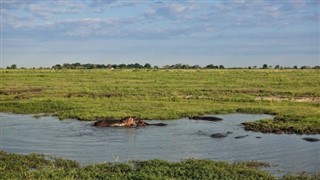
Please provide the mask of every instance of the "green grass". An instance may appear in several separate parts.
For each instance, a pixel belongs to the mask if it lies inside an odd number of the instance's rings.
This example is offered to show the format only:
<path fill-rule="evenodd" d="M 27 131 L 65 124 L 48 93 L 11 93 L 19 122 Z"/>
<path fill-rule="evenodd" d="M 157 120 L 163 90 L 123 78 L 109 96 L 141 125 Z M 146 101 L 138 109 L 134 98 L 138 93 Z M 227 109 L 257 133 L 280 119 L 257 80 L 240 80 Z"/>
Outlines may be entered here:
<path fill-rule="evenodd" d="M 78 162 L 59 158 L 54 158 L 38 154 L 22 155 L 7 153 L 3 151 L 0 151 L 0 179 L 125 179 L 198 179 L 263 179 L 267 180 L 278 179 L 266 171 L 261 171 L 258 167 L 267 165 L 265 163 L 253 162 L 231 163 L 221 162 L 209 160 L 199 160 L 191 159 L 178 162 L 171 162 L 160 160 L 137 161 L 133 161 L 121 163 L 109 163 L 93 164 L 85 166 L 80 166 Z M 309 175 L 307 174 L 297 176 L 295 175 L 287 175 L 281 178 L 284 179 L 320 179 L 320 174 Z"/>
<path fill-rule="evenodd" d="M 138 116 L 143 119 L 171 119 L 206 114 L 232 113 L 236 112 L 247 113 L 260 113 L 273 114 L 279 117 L 287 116 L 286 121 L 267 121 L 256 122 L 260 126 L 252 126 L 251 130 L 258 130 L 262 127 L 282 127 L 281 131 L 285 133 L 292 128 L 298 132 L 311 134 L 320 133 L 320 105 L 319 101 L 320 95 L 320 70 L 231 70 L 224 70 L 55 70 L 1 70 L 0 97 L 0 112 L 7 112 L 31 114 L 43 113 L 48 114 L 53 114 L 61 119 L 72 118 L 83 120 L 95 120 L 99 118 L 122 118 L 128 116 Z M 264 100 L 265 96 L 285 99 L 280 101 L 272 100 Z M 295 101 L 302 98 L 314 99 L 306 103 Z M 291 119 L 288 117 L 296 117 Z"/>

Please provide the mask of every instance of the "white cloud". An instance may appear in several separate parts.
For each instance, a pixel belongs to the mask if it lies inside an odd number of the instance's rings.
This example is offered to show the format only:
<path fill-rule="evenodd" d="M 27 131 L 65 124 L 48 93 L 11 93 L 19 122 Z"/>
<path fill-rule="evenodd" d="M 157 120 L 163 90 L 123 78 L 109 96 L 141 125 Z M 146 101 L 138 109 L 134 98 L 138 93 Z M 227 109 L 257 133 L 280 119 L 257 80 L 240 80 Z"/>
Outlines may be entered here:
<path fill-rule="evenodd" d="M 194 12 L 197 10 L 199 10 L 199 4 L 189 2 L 181 3 L 176 3 L 178 2 L 170 3 L 166 2 L 164 3 L 155 3 L 148 7 L 148 9 L 146 9 L 144 15 L 148 18 L 161 19 L 180 20 L 185 19 L 188 15 L 189 14 Z"/>
<path fill-rule="evenodd" d="M 17 30 L 17 36 L 33 31 L 36 32 L 46 33 L 56 37 L 76 36 L 87 37 L 91 36 L 119 38 L 160 38 L 201 37 L 210 36 L 230 30 L 248 31 L 258 29 L 265 28 L 264 31 L 272 30 L 276 28 L 285 28 L 302 23 L 306 20 L 315 22 L 319 21 L 319 14 L 308 9 L 313 4 L 307 3 L 303 3 L 298 6 L 304 11 L 296 14 L 296 9 L 291 2 L 273 2 L 261 0 L 253 1 L 216 1 L 212 2 L 194 1 L 167 1 L 159 3 L 148 3 L 140 1 L 116 1 L 114 0 L 106 1 L 34 1 L 27 3 L 12 0 L 14 1 L 4 1 L 3 18 L 4 30 L 9 29 L 6 33 L 14 33 L 14 31 L 10 32 L 10 29 Z M 137 12 L 135 15 L 121 11 L 123 7 L 130 8 Z M 113 9 L 111 17 L 106 10 L 109 8 Z"/>

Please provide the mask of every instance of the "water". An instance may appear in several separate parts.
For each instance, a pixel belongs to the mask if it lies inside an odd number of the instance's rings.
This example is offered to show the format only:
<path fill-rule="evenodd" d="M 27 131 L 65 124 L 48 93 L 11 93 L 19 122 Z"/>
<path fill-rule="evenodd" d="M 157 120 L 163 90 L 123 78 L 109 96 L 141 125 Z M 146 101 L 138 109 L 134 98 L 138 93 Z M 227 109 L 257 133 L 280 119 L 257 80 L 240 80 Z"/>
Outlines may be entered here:
<path fill-rule="evenodd" d="M 76 160 L 83 164 L 103 162 L 113 162 L 133 160 L 164 159 L 162 160 L 178 161 L 189 158 L 219 160 L 232 162 L 237 161 L 257 160 L 272 163 L 273 167 L 266 169 L 275 174 L 280 175 L 284 173 L 313 172 L 320 172 L 320 149 L 319 142 L 308 142 L 301 139 L 308 135 L 285 135 L 265 134 L 245 131 L 241 126 L 241 122 L 258 120 L 272 117 L 267 115 L 230 114 L 216 116 L 225 119 L 219 122 L 213 122 L 185 119 L 169 121 L 164 121 L 169 125 L 164 127 L 151 126 L 147 127 L 130 128 L 118 127 L 100 128 L 91 126 L 92 122 L 85 122 L 74 120 L 68 120 L 60 121 L 54 117 L 43 117 L 36 119 L 29 115 L 19 115 L 0 113 L 1 123 L 1 149 L 8 152 L 27 154 L 34 152 L 48 154 L 55 156 Z M 233 131 L 226 138 L 218 139 L 211 138 L 210 135 L 216 133 L 224 133 L 228 131 Z M 250 135 L 242 140 L 233 138 L 241 135 Z M 320 135 L 313 135 L 309 137 L 320 138 Z M 163 121 L 153 121 L 150 123 L 165 122 Z M 258 136 L 262 138 L 255 138 Z"/>

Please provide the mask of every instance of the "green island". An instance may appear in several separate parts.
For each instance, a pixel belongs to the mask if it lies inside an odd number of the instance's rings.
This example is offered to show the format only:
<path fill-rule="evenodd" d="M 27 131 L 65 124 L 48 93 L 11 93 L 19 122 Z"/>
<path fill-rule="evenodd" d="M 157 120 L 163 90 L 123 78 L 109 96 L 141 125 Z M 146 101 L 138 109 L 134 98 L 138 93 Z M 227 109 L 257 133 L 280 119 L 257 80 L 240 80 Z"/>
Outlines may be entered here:
<path fill-rule="evenodd" d="M 119 163 L 104 163 L 82 166 L 76 161 L 58 158 L 37 154 L 22 155 L 7 153 L 3 151 L 0 151 L 0 179 L 135 179 L 140 180 L 149 179 L 265 179 L 269 180 L 278 179 L 278 178 L 265 171 L 261 170 L 260 167 L 266 167 L 270 164 L 256 161 L 230 163 L 208 160 L 200 160 L 190 159 L 179 162 L 170 162 L 162 160 L 134 161 Z M 320 179 L 320 174 L 307 174 L 303 173 L 298 175 L 285 175 L 280 178 L 284 180 L 315 179 Z"/>
<path fill-rule="evenodd" d="M 254 122 L 244 123 L 245 129 L 268 133 L 320 134 L 320 69 L 314 69 L 193 69 L 189 70 L 141 69 L 83 69 L 77 70 L 63 69 L 59 70 L 19 69 L 1 69 L 0 98 L 0 112 L 7 112 L 24 114 L 53 115 L 61 119 L 69 118 L 90 121 L 99 119 L 118 118 L 129 116 L 137 116 L 143 119 L 159 119 L 163 120 L 209 114 L 242 113 L 269 114 L 275 115 L 275 119 L 267 119 Z"/>

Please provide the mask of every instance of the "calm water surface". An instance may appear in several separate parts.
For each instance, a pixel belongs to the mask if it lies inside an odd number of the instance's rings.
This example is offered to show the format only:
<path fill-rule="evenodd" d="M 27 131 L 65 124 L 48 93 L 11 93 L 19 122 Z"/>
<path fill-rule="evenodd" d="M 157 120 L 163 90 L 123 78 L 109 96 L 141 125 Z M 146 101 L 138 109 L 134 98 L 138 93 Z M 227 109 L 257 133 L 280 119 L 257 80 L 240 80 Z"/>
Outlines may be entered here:
<path fill-rule="evenodd" d="M 133 160 L 164 159 L 164 160 L 177 161 L 189 158 L 218 160 L 229 161 L 239 161 L 256 160 L 268 162 L 276 166 L 266 169 L 280 176 L 282 173 L 313 172 L 320 172 L 320 142 L 308 142 L 301 139 L 307 135 L 285 135 L 265 134 L 245 131 L 240 125 L 241 122 L 250 121 L 272 117 L 267 115 L 255 115 L 239 114 L 217 115 L 225 120 L 218 122 L 199 121 L 184 119 L 169 121 L 164 121 L 169 125 L 162 127 L 114 128 L 107 128 L 91 127 L 92 122 L 85 122 L 74 120 L 68 120 L 60 121 L 54 117 L 44 117 L 37 119 L 30 115 L 19 115 L 0 113 L 1 123 L 1 149 L 8 152 L 27 154 L 33 152 L 42 153 L 76 160 L 83 164 L 102 162 L 111 162 Z M 225 138 L 219 139 L 210 138 L 210 135 L 216 133 L 223 133 L 231 130 L 234 133 Z M 235 139 L 234 136 L 249 135 L 248 137 L 241 139 Z M 313 135 L 309 137 L 320 138 L 320 135 Z M 163 121 L 153 121 L 150 123 L 163 122 Z M 258 136 L 262 138 L 255 138 Z"/>

